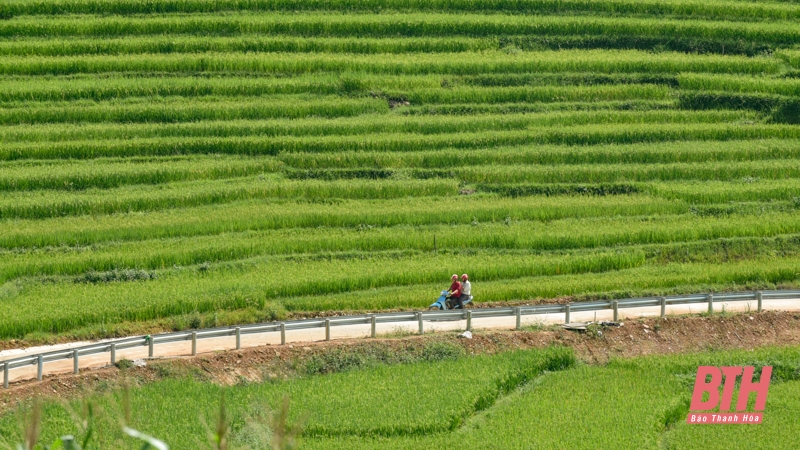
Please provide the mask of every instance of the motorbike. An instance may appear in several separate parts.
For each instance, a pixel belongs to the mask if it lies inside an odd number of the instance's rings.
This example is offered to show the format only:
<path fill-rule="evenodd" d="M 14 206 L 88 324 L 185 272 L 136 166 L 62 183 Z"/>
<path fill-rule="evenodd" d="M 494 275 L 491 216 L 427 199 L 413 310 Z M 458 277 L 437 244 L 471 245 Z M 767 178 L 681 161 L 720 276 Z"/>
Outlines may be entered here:
<path fill-rule="evenodd" d="M 440 310 L 457 309 L 461 309 L 459 305 L 454 301 L 447 297 L 449 293 L 447 290 L 442 290 L 440 296 L 434 303 L 429 306 L 429 310 Z M 473 299 L 473 296 L 468 296 L 462 303 L 466 309 L 471 303 Z"/>

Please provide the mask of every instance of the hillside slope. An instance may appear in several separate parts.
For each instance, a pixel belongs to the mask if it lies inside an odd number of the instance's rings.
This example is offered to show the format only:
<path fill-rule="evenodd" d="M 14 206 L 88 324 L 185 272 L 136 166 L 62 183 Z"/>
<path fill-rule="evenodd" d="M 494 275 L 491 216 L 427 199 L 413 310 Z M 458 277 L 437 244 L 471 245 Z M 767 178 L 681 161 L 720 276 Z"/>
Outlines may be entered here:
<path fill-rule="evenodd" d="M 585 297 L 800 285 L 800 125 L 800 5 L 789 1 L 442 0 L 9 0 L 0 7 L 0 302 L 0 339 L 36 339 L 53 332 L 88 338 L 127 333 L 139 326 L 184 328 L 276 319 L 288 313 L 426 307 L 454 273 L 471 275 L 477 301 L 511 301 L 564 296 Z"/>

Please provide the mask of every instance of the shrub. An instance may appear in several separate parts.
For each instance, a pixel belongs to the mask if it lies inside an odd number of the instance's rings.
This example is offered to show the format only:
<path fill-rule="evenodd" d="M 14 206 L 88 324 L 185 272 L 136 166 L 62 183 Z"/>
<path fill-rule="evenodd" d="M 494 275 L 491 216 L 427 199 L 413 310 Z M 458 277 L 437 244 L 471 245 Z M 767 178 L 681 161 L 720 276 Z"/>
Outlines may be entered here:
<path fill-rule="evenodd" d="M 100 272 L 90 271 L 81 276 L 77 277 L 75 281 L 77 283 L 105 283 L 121 281 L 141 281 L 154 280 L 158 277 L 156 271 L 151 271 L 132 269 L 115 269 L 115 270 Z"/>

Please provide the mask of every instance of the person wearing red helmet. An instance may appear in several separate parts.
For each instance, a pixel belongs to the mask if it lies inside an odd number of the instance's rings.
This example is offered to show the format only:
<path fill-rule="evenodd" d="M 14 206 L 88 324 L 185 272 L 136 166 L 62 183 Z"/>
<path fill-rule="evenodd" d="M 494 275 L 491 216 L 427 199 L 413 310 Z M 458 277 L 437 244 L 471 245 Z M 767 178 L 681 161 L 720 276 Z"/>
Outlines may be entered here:
<path fill-rule="evenodd" d="M 459 281 L 457 273 L 451 276 L 452 283 L 449 289 L 450 293 L 449 298 L 451 301 L 459 301 L 461 296 L 462 290 L 461 292 L 462 286 Z"/>

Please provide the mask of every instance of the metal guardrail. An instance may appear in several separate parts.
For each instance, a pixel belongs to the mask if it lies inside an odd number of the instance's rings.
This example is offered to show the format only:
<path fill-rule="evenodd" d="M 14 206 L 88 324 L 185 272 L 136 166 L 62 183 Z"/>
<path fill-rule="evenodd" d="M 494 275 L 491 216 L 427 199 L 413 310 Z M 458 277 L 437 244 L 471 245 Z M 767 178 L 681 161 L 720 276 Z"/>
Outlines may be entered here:
<path fill-rule="evenodd" d="M 774 290 L 753 292 L 695 294 L 684 296 L 655 297 L 579 302 L 563 304 L 438 311 L 405 312 L 332 317 L 214 328 L 117 339 L 70 349 L 49 352 L 10 359 L 2 362 L 4 388 L 8 388 L 10 370 L 37 364 L 37 379 L 41 380 L 44 374 L 44 363 L 73 359 L 73 373 L 79 373 L 79 357 L 110 352 L 110 364 L 116 364 L 116 351 L 137 347 L 148 346 L 148 357 L 153 358 L 156 344 L 186 341 L 192 341 L 192 356 L 197 354 L 196 340 L 229 336 L 236 336 L 236 349 L 241 348 L 241 335 L 280 331 L 282 344 L 286 343 L 285 331 L 325 327 L 326 340 L 330 340 L 330 328 L 336 326 L 363 324 L 371 324 L 371 337 L 376 337 L 376 323 L 418 322 L 420 334 L 424 332 L 424 321 L 467 320 L 467 329 L 471 329 L 472 320 L 479 318 L 516 316 L 516 328 L 521 328 L 521 316 L 560 313 L 565 314 L 565 323 L 570 323 L 570 312 L 598 311 L 612 309 L 614 320 L 618 319 L 618 309 L 661 306 L 661 316 L 665 317 L 667 305 L 699 304 L 708 303 L 708 312 L 713 312 L 715 302 L 757 301 L 757 311 L 762 311 L 762 300 L 800 299 L 800 290 Z"/>

